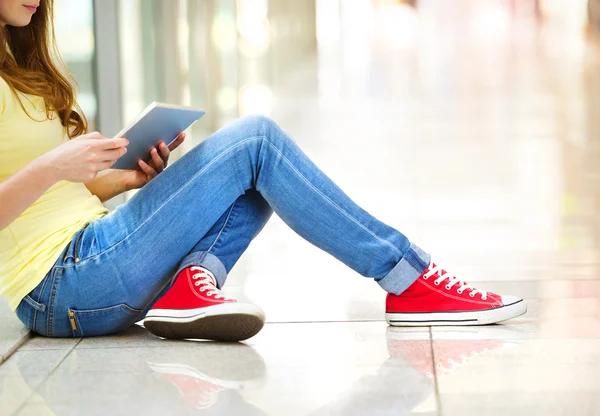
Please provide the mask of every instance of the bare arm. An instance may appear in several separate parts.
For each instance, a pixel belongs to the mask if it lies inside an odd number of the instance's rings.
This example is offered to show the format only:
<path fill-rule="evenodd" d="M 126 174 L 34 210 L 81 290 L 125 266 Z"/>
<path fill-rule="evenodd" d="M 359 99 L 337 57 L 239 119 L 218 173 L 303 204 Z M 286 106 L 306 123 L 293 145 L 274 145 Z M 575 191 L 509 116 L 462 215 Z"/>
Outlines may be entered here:
<path fill-rule="evenodd" d="M 49 189 L 54 184 L 62 180 L 74 182 L 91 182 L 100 171 L 110 168 L 118 158 L 122 156 L 126 151 L 127 140 L 122 138 L 114 139 L 108 139 L 97 133 L 91 133 L 71 140 L 36 159 L 6 180 L 0 183 L 0 231 L 10 224 Z"/>
<path fill-rule="evenodd" d="M 57 181 L 51 168 L 40 159 L 35 160 L 5 181 L 0 183 L 0 230 L 4 229 L 39 198 L 48 189 Z"/>

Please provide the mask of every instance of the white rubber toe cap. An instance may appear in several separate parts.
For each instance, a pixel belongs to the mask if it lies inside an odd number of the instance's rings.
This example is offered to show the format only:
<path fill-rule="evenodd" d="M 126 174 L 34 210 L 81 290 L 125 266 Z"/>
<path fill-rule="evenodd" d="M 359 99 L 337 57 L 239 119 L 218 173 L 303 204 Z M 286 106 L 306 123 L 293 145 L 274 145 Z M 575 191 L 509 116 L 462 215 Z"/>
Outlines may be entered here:
<path fill-rule="evenodd" d="M 516 303 L 520 301 L 522 301 L 522 299 L 516 296 L 506 295 L 502 295 L 501 298 L 502 304 L 506 306 L 506 305 L 510 305 Z"/>

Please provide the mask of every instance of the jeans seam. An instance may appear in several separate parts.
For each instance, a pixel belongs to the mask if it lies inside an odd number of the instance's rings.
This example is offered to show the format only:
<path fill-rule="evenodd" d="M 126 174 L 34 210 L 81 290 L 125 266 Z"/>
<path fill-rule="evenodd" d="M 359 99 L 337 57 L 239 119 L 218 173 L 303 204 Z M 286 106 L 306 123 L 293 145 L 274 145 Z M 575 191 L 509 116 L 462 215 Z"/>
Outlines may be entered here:
<path fill-rule="evenodd" d="M 230 208 L 229 212 L 225 221 L 222 227 L 214 241 L 211 245 L 205 252 L 210 253 L 210 251 L 215 245 L 219 239 L 227 225 L 232 213 L 233 209 L 237 201 L 236 199 L 236 202 L 234 202 Z"/>
<path fill-rule="evenodd" d="M 265 141 L 281 156 L 303 181 L 305 181 L 313 190 L 319 194 L 338 210 L 346 216 L 353 222 L 372 236 L 381 242 L 391 247 L 395 251 L 401 255 L 404 255 L 400 250 L 387 240 L 381 238 L 374 233 L 362 224 L 352 216 L 336 204 L 328 197 L 324 194 L 318 189 L 300 173 L 290 161 L 281 153 L 277 147 L 270 142 L 266 137 Z"/>
<path fill-rule="evenodd" d="M 69 309 L 77 315 L 92 315 L 115 310 L 123 310 L 129 314 L 134 317 L 140 314 L 144 310 L 140 309 L 134 308 L 130 306 L 126 303 L 123 302 L 118 304 L 111 306 L 101 308 L 91 309 L 81 309 L 83 310 L 75 309 Z"/>
<path fill-rule="evenodd" d="M 34 308 L 33 313 L 32 325 L 31 330 L 35 332 L 36 332 L 37 320 L 37 313 L 38 313 L 37 309 Z"/>
<path fill-rule="evenodd" d="M 55 311 L 56 307 L 55 302 L 58 289 L 64 269 L 56 267 L 54 272 L 50 295 L 49 299 L 47 325 L 47 330 L 46 332 L 49 337 L 53 336 L 54 323 L 53 325 Z"/>
<path fill-rule="evenodd" d="M 168 203 L 174 198 L 186 187 L 194 180 L 203 173 L 214 163 L 219 159 L 236 148 L 250 141 L 260 139 L 267 139 L 263 136 L 254 136 L 236 144 L 226 149 L 212 160 L 185 183 L 175 192 L 143 222 L 134 230 L 122 239 L 105 250 L 93 256 L 89 257 L 84 260 L 74 264 L 75 265 L 66 265 L 63 267 L 68 268 L 73 267 L 77 265 L 81 266 L 83 264 L 107 253 L 113 250 L 132 236 L 153 217 Z"/>

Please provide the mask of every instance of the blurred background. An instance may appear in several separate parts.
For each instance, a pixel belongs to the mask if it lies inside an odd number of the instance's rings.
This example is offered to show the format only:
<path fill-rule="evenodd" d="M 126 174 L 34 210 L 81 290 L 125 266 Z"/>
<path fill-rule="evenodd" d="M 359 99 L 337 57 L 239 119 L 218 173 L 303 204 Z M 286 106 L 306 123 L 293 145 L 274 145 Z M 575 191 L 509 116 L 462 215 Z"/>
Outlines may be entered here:
<path fill-rule="evenodd" d="M 542 260 L 566 249 L 567 263 L 579 261 L 589 264 L 596 256 L 598 198 L 596 193 L 600 92 L 597 33 L 600 29 L 600 0 L 183 0 L 56 0 L 56 29 L 60 50 L 80 86 L 79 100 L 93 127 L 106 135 L 115 134 L 153 100 L 201 107 L 207 111 L 175 158 L 232 119 L 255 112 L 269 115 L 282 125 L 344 190 L 374 212 L 433 249 L 492 252 L 521 249 L 541 253 Z"/>

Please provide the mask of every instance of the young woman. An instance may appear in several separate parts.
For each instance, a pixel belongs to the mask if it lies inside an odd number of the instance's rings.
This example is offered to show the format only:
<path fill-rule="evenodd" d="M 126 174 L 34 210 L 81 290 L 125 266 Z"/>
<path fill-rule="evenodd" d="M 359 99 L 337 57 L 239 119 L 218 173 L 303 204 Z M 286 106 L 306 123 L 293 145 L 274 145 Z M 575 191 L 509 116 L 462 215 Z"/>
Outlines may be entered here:
<path fill-rule="evenodd" d="M 140 171 L 109 170 L 113 163 L 126 152 L 127 138 L 106 138 L 98 133 L 87 133 L 86 119 L 74 101 L 73 88 L 52 62 L 50 48 L 54 44 L 52 25 L 52 0 L 0 0 L 0 292 L 26 326 L 44 337 L 81 337 L 115 333 L 144 318 L 146 329 L 165 338 L 198 338 L 236 342 L 253 336 L 263 327 L 264 315 L 259 307 L 224 297 L 220 292 L 228 273 L 275 211 L 295 232 L 366 277 L 372 278 L 387 292 L 386 319 L 390 325 L 469 325 L 493 323 L 515 317 L 527 311 L 522 299 L 478 290 L 431 262 L 430 256 L 393 228 L 381 222 L 359 207 L 305 155 L 292 138 L 270 119 L 260 116 L 245 117 L 220 129 L 166 170 L 169 153 L 185 139 L 182 134 L 169 148 L 163 143 L 151 151 L 152 163 L 139 162 Z M 133 188 L 142 188 L 133 198 L 109 214 L 102 202 Z"/>

